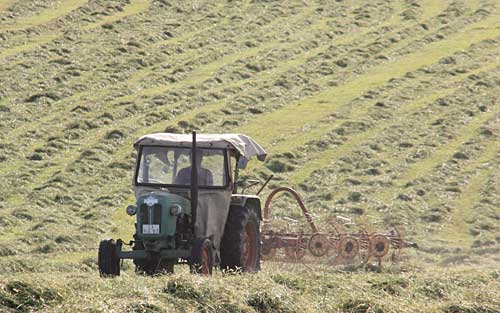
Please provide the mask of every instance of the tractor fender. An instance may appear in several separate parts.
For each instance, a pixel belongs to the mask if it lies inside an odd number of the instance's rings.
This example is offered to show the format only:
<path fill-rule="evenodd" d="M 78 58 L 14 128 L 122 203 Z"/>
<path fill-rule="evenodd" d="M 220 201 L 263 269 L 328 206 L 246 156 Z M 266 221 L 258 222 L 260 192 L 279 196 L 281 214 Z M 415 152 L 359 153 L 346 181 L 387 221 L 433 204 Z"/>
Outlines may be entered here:
<path fill-rule="evenodd" d="M 245 195 L 233 194 L 231 198 L 231 202 L 230 206 L 233 207 L 247 207 L 252 209 L 256 211 L 258 216 L 260 220 L 262 220 L 262 216 L 260 198 L 256 195 Z"/>

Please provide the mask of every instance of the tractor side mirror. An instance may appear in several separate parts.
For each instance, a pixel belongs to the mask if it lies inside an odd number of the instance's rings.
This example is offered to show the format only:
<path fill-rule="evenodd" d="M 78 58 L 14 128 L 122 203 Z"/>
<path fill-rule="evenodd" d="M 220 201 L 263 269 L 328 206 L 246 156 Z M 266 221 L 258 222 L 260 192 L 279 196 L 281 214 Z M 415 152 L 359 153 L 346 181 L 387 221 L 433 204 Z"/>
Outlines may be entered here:
<path fill-rule="evenodd" d="M 249 160 L 246 158 L 242 156 L 241 155 L 238 159 L 237 166 L 237 168 L 241 169 L 245 169 L 247 165 Z"/>

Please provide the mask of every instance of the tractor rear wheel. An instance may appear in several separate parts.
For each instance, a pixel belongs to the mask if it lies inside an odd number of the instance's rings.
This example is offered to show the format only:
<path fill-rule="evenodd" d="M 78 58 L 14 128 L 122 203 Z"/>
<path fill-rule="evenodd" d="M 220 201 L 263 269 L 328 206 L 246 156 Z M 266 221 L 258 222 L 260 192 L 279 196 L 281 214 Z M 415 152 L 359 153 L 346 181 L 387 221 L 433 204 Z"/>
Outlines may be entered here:
<path fill-rule="evenodd" d="M 208 276 L 212 275 L 214 260 L 214 253 L 212 243 L 210 239 L 206 238 L 200 238 L 196 239 L 192 247 L 191 258 L 190 256 L 189 263 L 191 273 L 194 273 Z"/>
<path fill-rule="evenodd" d="M 100 242 L 98 253 L 98 265 L 101 278 L 102 277 L 112 277 L 120 275 L 120 260 L 118 256 L 118 252 L 117 245 L 113 239 L 107 239 Z"/>
<path fill-rule="evenodd" d="M 244 272 L 256 272 L 260 270 L 260 251 L 261 247 L 260 236 L 260 220 L 256 211 L 247 207 L 231 207 L 227 220 L 224 233 L 221 242 L 221 269 L 226 270 L 241 270 Z"/>

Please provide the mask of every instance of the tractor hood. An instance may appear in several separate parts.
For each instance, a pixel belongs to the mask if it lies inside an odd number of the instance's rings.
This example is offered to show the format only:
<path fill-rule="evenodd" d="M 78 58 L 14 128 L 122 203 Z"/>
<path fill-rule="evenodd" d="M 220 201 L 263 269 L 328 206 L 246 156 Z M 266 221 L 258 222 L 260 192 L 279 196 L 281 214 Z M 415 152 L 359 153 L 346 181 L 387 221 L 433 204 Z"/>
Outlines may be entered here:
<path fill-rule="evenodd" d="M 259 161 L 264 161 L 267 155 L 264 149 L 250 137 L 242 134 L 198 134 L 196 138 L 196 143 L 198 148 L 224 148 L 238 151 L 244 158 L 248 160 L 253 157 L 256 156 Z M 134 145 L 136 149 L 143 145 L 152 146 L 156 145 L 160 146 L 191 147 L 192 143 L 192 134 L 156 133 L 143 136 L 136 141 Z"/>

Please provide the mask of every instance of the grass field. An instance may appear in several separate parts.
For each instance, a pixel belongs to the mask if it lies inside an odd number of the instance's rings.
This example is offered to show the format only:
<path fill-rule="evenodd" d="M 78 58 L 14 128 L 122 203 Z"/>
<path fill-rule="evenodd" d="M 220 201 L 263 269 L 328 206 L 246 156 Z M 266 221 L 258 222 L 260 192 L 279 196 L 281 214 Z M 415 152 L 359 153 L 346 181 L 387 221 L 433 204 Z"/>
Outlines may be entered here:
<path fill-rule="evenodd" d="M 499 0 L 252 1 L 78 0 L 0 0 L 0 269 L 0 311 L 191 312 L 500 312 L 500 4 Z M 299 190 L 322 230 L 330 229 L 329 220 L 338 215 L 355 223 L 345 229 L 385 230 L 397 225 L 409 240 L 418 243 L 419 249 L 407 249 L 401 264 L 379 267 L 332 266 L 327 256 L 318 263 L 299 264 L 277 261 L 263 263 L 263 273 L 252 275 L 217 275 L 209 279 L 189 275 L 183 267 L 174 275 L 156 278 L 136 276 L 128 263 L 121 278 L 105 281 L 98 277 L 96 259 L 98 241 L 107 237 L 130 239 L 134 225 L 123 209 L 134 200 L 131 185 L 135 154 L 131 144 L 142 134 L 165 131 L 176 132 L 240 132 L 250 135 L 265 147 L 269 155 L 265 163 L 253 162 L 243 175 L 264 181 L 269 174 L 276 175 L 269 187 L 290 186 Z M 283 217 L 300 218 L 299 211 L 283 196 L 272 209 L 276 228 L 284 226 Z M 291 228 L 304 228 L 302 219 Z"/>

